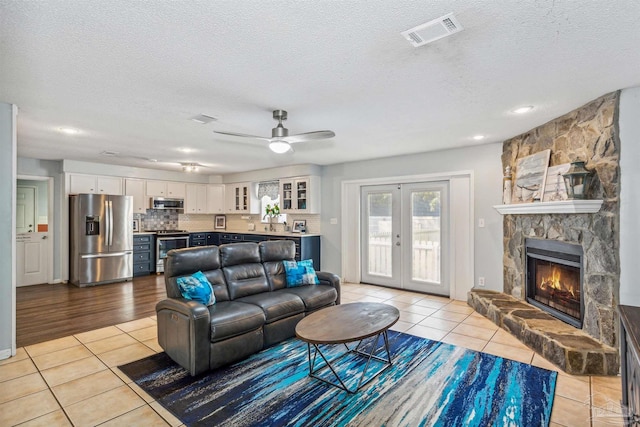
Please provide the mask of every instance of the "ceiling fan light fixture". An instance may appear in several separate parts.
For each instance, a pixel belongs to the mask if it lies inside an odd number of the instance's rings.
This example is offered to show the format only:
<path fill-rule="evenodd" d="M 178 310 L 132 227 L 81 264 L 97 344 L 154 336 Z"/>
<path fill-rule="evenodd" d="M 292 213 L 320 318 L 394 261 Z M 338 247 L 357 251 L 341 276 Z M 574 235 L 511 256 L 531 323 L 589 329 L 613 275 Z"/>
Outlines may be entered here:
<path fill-rule="evenodd" d="M 281 154 L 288 152 L 291 148 L 290 144 L 288 142 L 281 140 L 275 140 L 269 143 L 269 147 L 274 153 Z"/>

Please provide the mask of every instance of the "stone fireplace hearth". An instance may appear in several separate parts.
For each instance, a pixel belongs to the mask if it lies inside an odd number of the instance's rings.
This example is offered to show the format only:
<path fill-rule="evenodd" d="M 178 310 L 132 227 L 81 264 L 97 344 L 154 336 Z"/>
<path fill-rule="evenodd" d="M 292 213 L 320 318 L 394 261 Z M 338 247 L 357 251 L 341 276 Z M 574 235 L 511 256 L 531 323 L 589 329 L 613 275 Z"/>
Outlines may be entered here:
<path fill-rule="evenodd" d="M 475 289 L 470 293 L 469 302 L 474 308 L 517 336 L 535 350 L 568 372 L 587 374 L 617 374 L 619 365 L 618 344 L 618 318 L 616 308 L 619 301 L 619 151 L 618 118 L 619 91 L 601 97 L 574 111 L 503 143 L 502 167 L 515 169 L 518 159 L 547 149 L 551 150 L 550 167 L 578 160 L 585 160 L 587 169 L 593 171 L 595 175 L 587 194 L 589 198 L 603 200 L 602 207 L 596 213 L 555 213 L 542 210 L 534 214 L 505 214 L 503 222 L 504 257 L 503 262 L 504 293 L 494 293 Z M 579 292 L 579 302 L 553 303 L 561 306 L 559 320 L 527 303 L 528 270 L 533 266 L 526 256 L 526 244 L 529 240 L 567 243 L 578 249 L 580 261 L 581 288 Z M 571 291 L 564 290 L 564 297 L 571 297 Z M 566 273 L 576 272 L 568 265 Z M 574 315 L 579 306 L 579 314 Z"/>

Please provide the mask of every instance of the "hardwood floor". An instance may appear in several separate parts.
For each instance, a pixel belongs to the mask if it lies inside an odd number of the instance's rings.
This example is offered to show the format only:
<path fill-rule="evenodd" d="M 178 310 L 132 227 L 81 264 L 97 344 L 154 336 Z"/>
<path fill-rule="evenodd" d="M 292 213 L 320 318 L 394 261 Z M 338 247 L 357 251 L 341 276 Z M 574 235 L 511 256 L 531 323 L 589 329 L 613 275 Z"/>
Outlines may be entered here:
<path fill-rule="evenodd" d="M 79 288 L 70 284 L 38 285 L 16 288 L 16 336 L 17 346 L 21 347 L 121 323 L 155 315 L 155 304 L 166 297 L 166 293 L 163 275 L 153 275 L 136 278 L 132 281 L 83 288 Z"/>

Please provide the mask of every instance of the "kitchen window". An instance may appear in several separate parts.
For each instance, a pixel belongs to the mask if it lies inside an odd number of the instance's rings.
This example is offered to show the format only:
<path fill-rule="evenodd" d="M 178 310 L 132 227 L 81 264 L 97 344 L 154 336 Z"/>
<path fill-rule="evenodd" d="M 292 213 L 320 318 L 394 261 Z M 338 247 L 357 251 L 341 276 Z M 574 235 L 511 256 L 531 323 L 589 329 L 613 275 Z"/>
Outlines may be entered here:
<path fill-rule="evenodd" d="M 261 223 L 269 223 L 269 218 L 266 214 L 267 205 L 268 206 L 272 207 L 277 204 L 282 209 L 279 191 L 279 181 L 274 181 L 258 182 L 258 197 L 260 204 Z M 286 214 L 281 214 L 277 216 L 277 223 L 282 223 L 286 222 Z"/>

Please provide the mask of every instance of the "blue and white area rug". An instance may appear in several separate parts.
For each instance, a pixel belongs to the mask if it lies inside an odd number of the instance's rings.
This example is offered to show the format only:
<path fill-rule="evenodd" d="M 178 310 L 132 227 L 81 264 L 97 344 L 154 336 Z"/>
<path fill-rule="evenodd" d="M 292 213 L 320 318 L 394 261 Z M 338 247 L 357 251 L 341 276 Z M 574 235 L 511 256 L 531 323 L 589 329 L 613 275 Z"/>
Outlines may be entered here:
<path fill-rule="evenodd" d="M 307 345 L 294 338 L 228 367 L 193 377 L 162 353 L 119 367 L 131 379 L 188 426 L 498 426 L 545 426 L 549 424 L 557 373 L 507 359 L 401 333 L 389 331 L 393 365 L 355 394 L 351 394 L 308 376 Z M 339 362 L 344 375 L 354 374 L 366 361 L 361 357 L 346 357 Z"/>

